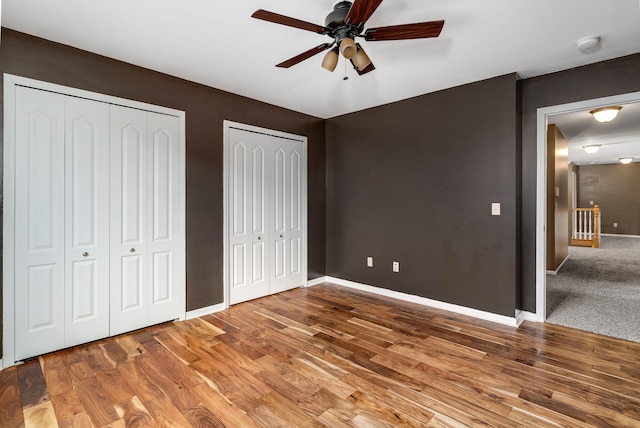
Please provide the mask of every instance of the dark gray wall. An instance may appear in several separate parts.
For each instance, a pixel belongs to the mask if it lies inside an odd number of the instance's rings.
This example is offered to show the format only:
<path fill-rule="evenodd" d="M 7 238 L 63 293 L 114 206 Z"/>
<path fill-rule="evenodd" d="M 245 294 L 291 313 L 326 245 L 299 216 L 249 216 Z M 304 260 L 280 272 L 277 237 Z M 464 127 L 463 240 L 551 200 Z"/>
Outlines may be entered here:
<path fill-rule="evenodd" d="M 626 165 L 620 164 L 590 165 L 578 167 L 578 201 L 579 207 L 590 208 L 590 200 L 601 207 L 601 215 L 602 233 L 613 234 L 640 235 L 640 163 L 636 162 Z M 617 228 L 612 227 L 614 222 L 618 224 Z"/>
<path fill-rule="evenodd" d="M 223 230 L 222 209 L 223 123 L 225 119 L 283 131 L 308 137 L 308 266 L 310 279 L 325 275 L 325 125 L 324 120 L 263 103 L 69 47 L 3 28 L 0 47 L 0 73 L 7 73 L 186 111 L 186 245 L 187 311 L 223 302 L 222 266 L 223 262 L 222 234 Z M 0 119 L 2 115 L 3 98 L 0 91 Z"/>
<path fill-rule="evenodd" d="M 536 120 L 537 108 L 631 92 L 640 91 L 640 54 L 517 82 L 514 76 L 505 76 L 332 119 L 325 121 L 2 28 L 0 51 L 0 71 L 187 111 L 187 309 L 193 309 L 222 302 L 222 120 L 227 119 L 309 136 L 309 278 L 330 275 L 512 316 L 515 306 L 535 313 Z M 502 202 L 502 217 L 486 217 L 490 202 Z M 365 267 L 365 256 L 375 256 L 376 265 L 372 270 Z M 401 273 L 393 274 L 390 267 L 393 260 L 401 261 Z M 325 196 L 331 202 L 326 208 L 328 226 L 325 233 Z"/>
<path fill-rule="evenodd" d="M 327 125 L 327 275 L 514 317 L 519 276 L 518 244 L 519 164 L 518 90 L 516 75 L 508 75 L 330 119 Z M 491 216 L 491 202 L 501 202 L 502 216 Z M 400 273 L 392 273 L 392 261 L 400 261 Z M 366 267 L 366 256 L 374 256 L 374 268 Z"/>
<path fill-rule="evenodd" d="M 640 53 L 620 58 L 534 78 L 522 80 L 522 243 L 521 247 L 522 267 L 522 309 L 535 313 L 536 307 L 535 265 L 536 238 L 535 234 L 536 218 L 537 146 L 536 135 L 536 118 L 538 108 L 626 93 L 640 91 Z"/>

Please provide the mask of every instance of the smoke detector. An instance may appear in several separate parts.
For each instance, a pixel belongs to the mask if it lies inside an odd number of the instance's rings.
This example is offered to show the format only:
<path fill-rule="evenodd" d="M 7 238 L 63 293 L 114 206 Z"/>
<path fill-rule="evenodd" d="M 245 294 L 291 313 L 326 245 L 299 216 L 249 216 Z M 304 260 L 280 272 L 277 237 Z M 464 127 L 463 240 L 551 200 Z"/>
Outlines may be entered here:
<path fill-rule="evenodd" d="M 583 52 L 590 50 L 594 48 L 599 44 L 601 39 L 600 36 L 588 36 L 580 39 L 576 42 L 577 49 Z"/>

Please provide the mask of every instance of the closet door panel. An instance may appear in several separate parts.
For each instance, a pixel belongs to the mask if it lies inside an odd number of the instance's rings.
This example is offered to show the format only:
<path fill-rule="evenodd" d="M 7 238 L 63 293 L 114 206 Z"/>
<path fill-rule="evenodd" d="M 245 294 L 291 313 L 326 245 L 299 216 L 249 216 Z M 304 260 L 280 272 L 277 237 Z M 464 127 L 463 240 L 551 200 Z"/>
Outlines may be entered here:
<path fill-rule="evenodd" d="M 16 360 L 22 359 L 64 347 L 64 128 L 64 96 L 19 86 L 16 90 L 16 129 L 15 160 L 16 164 L 15 189 L 15 339 Z"/>
<path fill-rule="evenodd" d="M 273 159 L 274 171 L 274 220 L 272 224 L 273 247 L 275 255 L 272 260 L 273 274 L 270 285 L 271 293 L 280 292 L 303 285 L 305 281 L 303 274 L 303 251 L 302 247 L 303 221 L 303 186 L 304 188 L 302 142 L 274 137 L 274 144 L 278 145 Z"/>
<path fill-rule="evenodd" d="M 230 161 L 229 226 L 230 264 L 229 268 L 230 282 L 230 303 L 232 304 L 269 295 L 269 282 L 270 270 L 269 259 L 271 251 L 268 232 L 270 204 L 270 167 L 273 150 L 262 135 L 232 128 L 229 132 L 230 142 Z"/>
<path fill-rule="evenodd" d="M 147 239 L 148 209 L 148 163 L 147 112 L 113 105 L 110 108 L 110 256 L 111 265 L 110 286 L 110 334 L 114 335 L 147 326 L 147 301 L 148 297 L 147 282 L 147 260 L 148 256 Z"/>
<path fill-rule="evenodd" d="M 148 163 L 149 175 L 148 204 L 150 208 L 148 225 L 149 246 L 148 269 L 150 282 L 148 300 L 148 324 L 154 324 L 179 318 L 181 310 L 180 290 L 184 286 L 177 263 L 181 255 L 181 248 L 177 239 L 181 213 L 177 210 L 179 194 L 179 122 L 177 117 L 154 113 L 148 113 L 148 144 L 149 150 Z"/>
<path fill-rule="evenodd" d="M 286 240 L 285 235 L 287 220 L 287 209 L 286 204 L 287 198 L 286 174 L 287 176 L 286 153 L 282 148 L 278 147 L 274 155 L 273 162 L 274 166 L 273 185 L 273 210 L 274 214 L 273 231 L 273 243 L 274 255 L 272 259 L 273 271 L 273 279 L 277 279 L 284 280 L 286 273 Z M 275 145 L 283 143 L 278 139 L 273 138 L 271 143 Z"/>
<path fill-rule="evenodd" d="M 106 196 L 109 192 L 109 104 L 66 96 L 65 141 L 65 240 L 66 244 L 65 269 L 65 291 L 66 313 L 65 346 L 71 346 L 108 336 L 109 332 L 109 200 Z"/>
<path fill-rule="evenodd" d="M 303 172 L 302 143 L 291 144 L 289 155 L 289 173 L 290 173 L 288 186 L 289 188 L 289 199 L 287 205 L 289 216 L 288 245 L 288 275 L 295 279 L 291 280 L 297 283 L 298 286 L 302 284 L 302 235 L 303 231 L 302 226 L 303 209 L 302 204 L 303 197 L 302 192 L 302 187 L 304 180 L 302 176 Z"/>

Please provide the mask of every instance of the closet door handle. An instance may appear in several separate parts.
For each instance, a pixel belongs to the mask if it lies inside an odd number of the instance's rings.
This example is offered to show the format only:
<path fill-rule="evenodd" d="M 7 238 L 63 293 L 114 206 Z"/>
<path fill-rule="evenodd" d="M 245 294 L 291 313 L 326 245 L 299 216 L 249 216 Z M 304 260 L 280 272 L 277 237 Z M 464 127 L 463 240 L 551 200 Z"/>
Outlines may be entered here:
<path fill-rule="evenodd" d="M 85 257 L 89 256 L 89 253 L 88 252 L 84 252 L 81 254 Z"/>
<path fill-rule="evenodd" d="M 261 237 L 260 236 L 256 239 L 261 240 Z"/>
<path fill-rule="evenodd" d="M 135 251 L 135 248 L 131 248 L 129 251 L 132 253 L 136 252 Z"/>
<path fill-rule="evenodd" d="M 281 233 L 280 238 L 283 238 L 283 235 Z"/>

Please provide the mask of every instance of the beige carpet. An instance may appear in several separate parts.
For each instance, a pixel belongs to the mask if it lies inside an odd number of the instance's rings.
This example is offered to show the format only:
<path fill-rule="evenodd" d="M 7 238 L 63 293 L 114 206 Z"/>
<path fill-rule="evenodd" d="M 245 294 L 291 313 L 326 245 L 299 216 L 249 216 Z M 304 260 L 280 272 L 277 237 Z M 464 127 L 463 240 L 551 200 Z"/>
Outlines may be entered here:
<path fill-rule="evenodd" d="M 633 341 L 640 342 L 640 238 L 604 236 L 601 242 L 601 248 L 597 249 L 580 247 L 569 247 L 569 257 L 557 275 L 547 275 L 547 322 Z"/>

